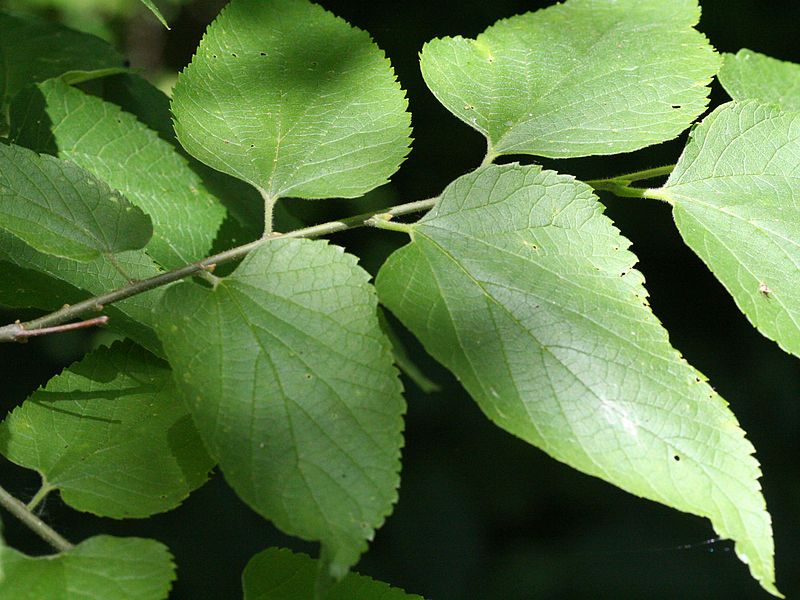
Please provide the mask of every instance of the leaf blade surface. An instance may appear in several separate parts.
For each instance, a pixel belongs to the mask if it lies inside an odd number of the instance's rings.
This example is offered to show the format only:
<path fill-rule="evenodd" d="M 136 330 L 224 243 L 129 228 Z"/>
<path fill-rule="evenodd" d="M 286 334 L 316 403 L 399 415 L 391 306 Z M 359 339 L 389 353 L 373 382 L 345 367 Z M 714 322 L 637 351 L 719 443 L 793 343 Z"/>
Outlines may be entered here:
<path fill-rule="evenodd" d="M 378 327 L 375 297 L 367 276 L 343 250 L 320 241 L 277 239 L 251 253 L 234 273 L 211 290 L 190 283 L 168 288 L 161 305 L 158 332 L 201 435 L 232 487 L 249 505 L 289 534 L 321 541 L 336 576 L 342 576 L 358 558 L 396 500 L 404 402 L 388 343 Z"/>
<path fill-rule="evenodd" d="M 267 3 L 256 0 L 234 0 L 210 26 L 192 62 L 179 77 L 173 95 L 172 107 L 176 122 L 176 133 L 182 145 L 196 158 L 214 168 L 247 181 L 272 198 L 290 196 L 306 198 L 357 197 L 386 182 L 407 155 L 410 139 L 410 116 L 406 111 L 407 102 L 387 59 L 366 34 L 306 0 L 277 0 Z"/>
<path fill-rule="evenodd" d="M 726 404 L 669 344 L 668 336 L 647 305 L 642 275 L 633 268 L 635 256 L 627 250 L 629 244 L 602 214 L 601 206 L 587 185 L 535 166 L 506 165 L 486 167 L 458 179 L 446 189 L 436 207 L 412 227 L 412 242 L 392 255 L 380 270 L 376 285 L 382 302 L 422 341 L 428 353 L 454 372 L 488 417 L 500 426 L 576 469 L 603 479 L 630 492 L 709 519 L 720 536 L 735 539 L 737 553 L 764 587 L 775 594 L 771 524 L 757 479 L 761 474 L 751 446 Z"/>
<path fill-rule="evenodd" d="M 51 380 L 9 415 L 0 425 L 0 451 L 12 462 L 39 472 L 48 486 L 59 490 L 64 501 L 75 509 L 111 518 L 140 518 L 173 509 L 206 480 L 213 463 L 207 455 L 189 414 L 172 381 L 171 373 L 166 364 L 127 341 L 96 350 Z"/>
<path fill-rule="evenodd" d="M 719 58 L 702 34 L 693 28 L 701 14 L 696 0 L 626 0 L 611 2 L 598 0 L 569 0 L 563 4 L 499 21 L 473 40 L 460 37 L 435 39 L 426 44 L 421 54 L 421 70 L 428 87 L 449 111 L 488 138 L 488 155 L 527 154 L 557 158 L 612 154 L 631 151 L 674 138 L 706 109 L 709 82 L 719 67 Z"/>
<path fill-rule="evenodd" d="M 0 144 L 0 225 L 38 250 L 53 255 L 80 260 L 91 260 L 103 254 L 139 249 L 146 245 L 152 235 L 152 223 L 147 215 L 105 184 L 73 163 L 38 154 L 20 146 Z"/>
<path fill-rule="evenodd" d="M 787 352 L 800 357 L 800 204 L 800 113 L 785 113 L 773 106 L 749 102 L 743 104 L 729 103 L 718 108 L 696 128 L 676 167 L 662 188 L 653 193 L 672 202 L 675 222 L 685 242 L 700 257 L 733 297 L 737 305 L 757 329 Z"/>

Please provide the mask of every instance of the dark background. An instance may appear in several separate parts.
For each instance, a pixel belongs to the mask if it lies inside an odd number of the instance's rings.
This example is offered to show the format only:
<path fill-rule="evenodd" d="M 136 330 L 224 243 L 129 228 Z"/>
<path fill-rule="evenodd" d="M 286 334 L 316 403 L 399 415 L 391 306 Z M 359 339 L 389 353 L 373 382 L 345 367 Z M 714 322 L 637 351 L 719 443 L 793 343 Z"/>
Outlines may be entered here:
<path fill-rule="evenodd" d="M 715 536 L 708 521 L 642 500 L 562 465 L 492 425 L 444 370 L 413 346 L 423 368 L 444 390 L 427 396 L 406 380 L 408 410 L 402 479 L 399 503 L 356 569 L 432 600 L 478 599 L 661 598 L 767 598 L 735 556 L 730 542 L 701 543 Z M 800 592 L 800 550 L 798 546 L 800 486 L 796 464 L 800 418 L 800 363 L 753 330 L 728 295 L 678 237 L 668 207 L 652 201 L 603 197 L 609 215 L 631 241 L 647 280 L 653 310 L 670 332 L 673 343 L 728 401 L 756 448 L 764 473 L 762 484 L 774 524 L 779 588 L 790 597 Z M 414 150 L 391 184 L 377 195 L 384 206 L 437 195 L 448 182 L 479 164 L 485 149 L 483 139 L 440 107 L 425 87 L 418 70 L 417 53 L 428 38 L 444 35 L 474 36 L 497 19 L 544 6 L 550 2 L 478 1 L 408 2 L 325 0 L 323 6 L 369 32 L 388 54 L 409 97 L 414 127 Z M 146 520 L 120 522 L 72 512 L 55 494 L 44 505 L 42 517 L 73 542 L 98 533 L 155 537 L 168 545 L 177 558 L 178 574 L 173 599 L 240 598 L 239 574 L 251 555 L 274 544 L 315 553 L 315 546 L 284 536 L 242 504 L 217 474 L 178 509 Z M 167 32 L 133 2 L 127 16 L 46 9 L 38 11 L 104 33 L 128 53 L 134 67 L 145 67 L 153 78 L 164 78 L 187 63 L 204 29 L 223 3 L 202 1 L 167 7 L 173 29 Z M 750 0 L 704 0 L 700 28 L 721 52 L 744 47 L 800 63 L 800 3 Z M 9 411 L 46 380 L 78 357 L 90 340 L 80 335 L 66 335 L 0 348 L 1 412 Z M 628 155 L 597 160 L 543 161 L 548 167 L 588 178 L 676 162 L 684 139 Z M 334 240 L 362 256 L 362 264 L 373 273 L 402 236 L 370 231 L 339 234 Z M 293 202 L 293 212 L 312 223 L 362 208 L 372 200 L 320 203 Z M 0 482 L 25 501 L 37 490 L 39 478 L 0 459 Z M 48 548 L 9 516 L 3 515 L 7 542 L 31 554 L 47 553 Z M 3 322 L 34 315 L 2 312 Z M 712 105 L 726 100 L 715 84 Z M 0 5 L 31 5 L 31 0 L 8 0 Z"/>

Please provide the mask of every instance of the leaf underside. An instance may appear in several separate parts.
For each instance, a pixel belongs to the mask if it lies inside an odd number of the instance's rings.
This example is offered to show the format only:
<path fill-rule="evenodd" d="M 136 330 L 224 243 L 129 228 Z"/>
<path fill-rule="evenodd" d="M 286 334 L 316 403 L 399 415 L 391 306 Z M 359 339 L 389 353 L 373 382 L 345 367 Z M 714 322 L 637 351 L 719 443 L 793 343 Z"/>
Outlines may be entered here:
<path fill-rule="evenodd" d="M 473 40 L 460 37 L 435 39 L 425 45 L 421 54 L 421 69 L 428 87 L 449 111 L 488 138 L 489 155 L 528 154 L 557 158 L 612 154 L 631 151 L 674 138 L 706 109 L 710 82 L 719 65 L 719 57 L 703 35 L 693 28 L 701 13 L 696 0 L 569 0 L 563 4 L 499 21 Z"/>
<path fill-rule="evenodd" d="M 602 214 L 602 207 L 587 185 L 536 166 L 488 166 L 458 179 L 446 189 L 436 207 L 412 228 L 412 242 L 389 257 L 379 273 L 377 284 L 380 300 L 422 341 L 428 352 L 453 372 L 493 422 L 577 469 L 603 479 L 630 492 L 709 519 L 720 536 L 734 539 L 737 553 L 765 588 L 775 594 L 771 524 L 757 479 L 761 474 L 751 446 L 727 405 L 670 344 L 664 329 L 648 308 L 642 275 L 633 268 L 636 258 L 627 248 L 629 243 Z"/>
<path fill-rule="evenodd" d="M 782 61 L 747 49 L 743 49 L 735 54 L 724 54 L 723 64 L 718 75 L 720 83 L 733 100 L 739 102 L 754 100 L 764 104 L 774 104 L 786 111 L 800 111 L 800 64 Z"/>
<path fill-rule="evenodd" d="M 700 257 L 731 294 L 740 309 L 763 335 L 775 341 L 787 352 L 800 356 L 800 113 L 784 113 L 774 106 L 748 102 L 743 104 L 729 103 L 718 108 L 694 130 L 689 143 L 664 187 L 654 193 L 672 202 L 675 221 L 684 240 Z"/>
<path fill-rule="evenodd" d="M 389 62 L 367 34 L 306 0 L 233 0 L 209 27 L 192 61 L 180 75 L 174 90 L 172 106 L 178 139 L 193 156 L 212 167 L 248 182 L 272 198 L 287 196 L 306 198 L 357 197 L 386 182 L 407 155 L 410 142 L 410 119 L 405 98 Z"/>
<path fill-rule="evenodd" d="M 235 271 L 213 290 L 187 282 L 168 289 L 161 304 L 158 332 L 202 438 L 232 487 L 251 507 L 289 534 L 321 542 L 333 576 L 341 576 L 354 564 L 396 501 L 404 403 L 389 346 L 377 323 L 375 292 L 368 283 L 368 274 L 357 266 L 354 257 L 322 241 L 278 239 L 252 252 Z"/>
<path fill-rule="evenodd" d="M 206 453 L 188 412 L 174 385 L 168 365 L 127 341 L 96 350 L 50 381 L 10 414 L 0 426 L 0 452 L 14 463 L 38 471 L 48 486 L 58 489 L 64 501 L 73 508 L 102 516 L 118 518 L 145 517 L 174 508 L 205 481 L 213 463 Z"/>

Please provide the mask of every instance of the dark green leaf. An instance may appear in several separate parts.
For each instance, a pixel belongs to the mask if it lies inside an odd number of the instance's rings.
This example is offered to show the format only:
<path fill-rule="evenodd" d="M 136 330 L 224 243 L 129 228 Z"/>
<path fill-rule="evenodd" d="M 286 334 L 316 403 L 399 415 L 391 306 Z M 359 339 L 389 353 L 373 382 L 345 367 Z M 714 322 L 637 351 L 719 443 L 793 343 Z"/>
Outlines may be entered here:
<path fill-rule="evenodd" d="M 102 347 L 54 378 L 13 411 L 0 425 L 0 451 L 12 462 L 39 472 L 46 487 L 59 490 L 64 501 L 75 509 L 115 518 L 144 517 L 174 508 L 206 480 L 213 463 L 206 453 L 186 407 L 176 391 L 168 365 L 128 341 L 107 348 Z"/>
<path fill-rule="evenodd" d="M 78 260 L 92 260 L 103 254 L 138 249 L 146 245 L 152 234 L 152 225 L 149 217 L 104 183 L 73 163 L 38 154 L 20 146 L 0 144 L 0 226 L 18 237 L 41 252 Z"/>
<path fill-rule="evenodd" d="M 165 546 L 155 540 L 136 538 L 120 538 L 102 535 L 87 539 L 73 549 L 55 556 L 31 557 L 7 547 L 0 548 L 0 553 L 6 577 L 0 582 L 0 598 L 12 600 L 158 600 L 167 598 L 175 573 L 171 555 Z"/>
<path fill-rule="evenodd" d="M 270 548 L 254 556 L 248 563 L 242 575 L 242 580 L 245 600 L 308 600 L 314 597 L 315 583 L 319 570 L 319 562 L 303 554 L 297 554 L 285 549 Z M 423 600 L 420 596 L 406 593 L 399 589 L 362 575 L 351 573 L 332 587 L 325 596 L 325 600 Z"/>
<path fill-rule="evenodd" d="M 147 249 L 148 254 L 166 268 L 174 268 L 206 256 L 226 211 L 215 198 L 207 192 L 199 179 L 175 150 L 130 114 L 121 111 L 117 106 L 86 94 L 58 80 L 49 80 L 18 96 L 12 107 L 11 131 L 15 142 L 41 152 L 48 152 L 76 163 L 121 193 L 152 217 L 154 232 Z"/>

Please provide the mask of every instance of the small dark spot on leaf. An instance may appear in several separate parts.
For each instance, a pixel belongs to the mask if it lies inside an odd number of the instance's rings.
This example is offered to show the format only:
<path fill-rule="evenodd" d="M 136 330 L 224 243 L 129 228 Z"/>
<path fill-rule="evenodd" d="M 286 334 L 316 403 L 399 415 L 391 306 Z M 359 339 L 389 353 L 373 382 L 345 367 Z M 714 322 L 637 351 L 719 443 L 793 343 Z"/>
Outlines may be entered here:
<path fill-rule="evenodd" d="M 306 373 L 308 374 L 305 374 L 305 378 L 309 380 L 312 379 L 312 375 L 310 373 Z"/>
<path fill-rule="evenodd" d="M 212 54 L 212 58 L 216 59 L 217 57 L 217 55 L 216 54 Z"/>
<path fill-rule="evenodd" d="M 131 64 L 130 60 L 126 59 L 123 62 L 123 67 L 128 68 L 132 65 Z"/>
<path fill-rule="evenodd" d="M 237 57 L 239 56 L 235 53 L 231 53 L 231 56 L 233 57 Z"/>
<path fill-rule="evenodd" d="M 681 460 L 679 455 L 674 455 L 673 457 L 675 461 L 679 461 Z"/>
<path fill-rule="evenodd" d="M 679 109 L 682 108 L 682 105 L 677 104 L 673 104 L 672 103 L 671 108 L 675 109 Z"/>
<path fill-rule="evenodd" d="M 266 53 L 264 52 L 260 52 L 260 56 L 266 56 Z"/>
<path fill-rule="evenodd" d="M 255 148 L 255 145 L 254 144 L 250 144 L 249 148 L 250 147 L 251 148 Z"/>

